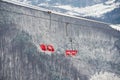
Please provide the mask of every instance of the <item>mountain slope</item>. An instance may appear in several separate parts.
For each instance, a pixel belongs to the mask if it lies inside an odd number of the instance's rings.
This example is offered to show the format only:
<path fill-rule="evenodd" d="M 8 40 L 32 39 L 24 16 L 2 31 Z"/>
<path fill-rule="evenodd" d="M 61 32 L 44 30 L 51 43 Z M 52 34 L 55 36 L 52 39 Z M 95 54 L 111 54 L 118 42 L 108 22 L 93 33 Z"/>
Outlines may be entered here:
<path fill-rule="evenodd" d="M 65 0 L 67 1 L 62 0 L 64 1 L 60 0 L 15 0 L 13 1 L 18 1 L 34 5 L 49 9 L 57 12 L 64 13 L 70 15 L 78 16 L 87 18 L 91 19 L 105 22 L 115 24 L 119 24 L 120 22 L 119 20 L 120 18 L 119 14 L 120 2 L 119 0 L 73 0 L 75 1 L 71 0 Z M 118 16 L 115 16 L 116 15 Z"/>
<path fill-rule="evenodd" d="M 114 26 L 110 26 L 107 24 L 100 22 L 86 19 L 82 18 L 78 18 L 70 16 L 61 15 L 57 13 L 51 13 L 51 14 L 46 11 L 43 11 L 30 6 L 23 5 L 23 4 L 0 1 L 0 56 L 0 79 L 3 80 L 88 80 L 96 78 L 103 76 L 102 79 L 106 80 L 106 75 L 111 77 L 110 78 L 110 79 L 115 80 L 119 80 L 120 74 L 120 31 Z M 55 49 L 55 53 L 50 53 L 49 56 L 47 52 L 42 52 L 39 46 L 39 44 L 43 44 L 41 43 L 47 44 L 51 44 L 53 45 Z M 64 51 L 68 49 L 73 49 L 78 50 L 78 52 L 76 56 L 66 56 Z"/>

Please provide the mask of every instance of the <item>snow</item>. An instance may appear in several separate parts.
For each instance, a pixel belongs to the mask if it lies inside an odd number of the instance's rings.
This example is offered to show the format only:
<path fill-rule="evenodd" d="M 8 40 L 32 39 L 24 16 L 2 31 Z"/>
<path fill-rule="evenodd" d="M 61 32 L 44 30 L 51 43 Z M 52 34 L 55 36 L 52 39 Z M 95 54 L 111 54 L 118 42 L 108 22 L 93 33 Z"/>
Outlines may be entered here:
<path fill-rule="evenodd" d="M 57 12 L 56 11 L 52 11 L 47 9 L 36 6 L 28 4 L 21 2 L 20 2 L 17 0 L 11 0 L 13 1 L 9 0 L 1 0 L 3 1 L 14 4 L 21 6 L 26 7 L 33 9 L 34 9 L 47 12 L 50 11 L 54 14 L 58 14 L 59 15 L 70 17 L 78 19 L 81 19 L 94 22 L 100 23 L 107 24 L 107 23 L 102 22 L 88 19 L 80 17 L 76 17 L 75 15 L 79 15 L 80 14 L 75 12 L 75 13 L 71 12 L 73 11 L 67 12 L 71 14 L 71 15 L 66 14 Z M 66 6 L 68 10 L 70 7 L 72 10 L 71 6 L 68 5 Z M 44 3 L 42 4 L 38 4 L 41 5 L 46 5 Z M 78 7 L 76 10 L 77 12 Z M 49 6 L 48 4 L 47 6 Z M 73 9 L 74 9 L 74 8 L 73 7 Z"/>
<path fill-rule="evenodd" d="M 29 4 L 32 2 L 28 0 L 23 0 L 22 3 Z M 9 0 L 7 1 L 19 2 L 22 0 Z"/>
<path fill-rule="evenodd" d="M 120 24 L 111 25 L 113 24 L 110 25 L 110 26 L 115 29 L 119 31 L 120 31 Z"/>
<path fill-rule="evenodd" d="M 92 6 L 88 6 L 83 8 L 75 7 L 68 5 L 58 5 L 53 7 L 55 7 L 67 10 L 69 10 L 65 13 L 71 15 L 85 16 L 89 16 L 98 17 L 102 17 L 102 15 L 113 10 L 117 7 L 118 7 L 119 3 L 115 3 L 110 5 L 106 5 L 102 3 L 101 4 L 97 4 Z"/>
<path fill-rule="evenodd" d="M 0 24 L 6 24 L 5 28 L 0 26 L 4 33 L 3 34 L 3 39 L 0 39 L 2 44 L 3 44 L 4 40 L 7 42 L 6 45 L 0 45 L 2 46 L 6 46 L 8 47 L 4 49 L 0 49 L 0 50 L 4 50 L 4 54 L 9 54 L 11 57 L 12 53 L 10 55 L 9 52 L 12 48 L 14 49 L 12 45 L 14 42 L 14 40 L 20 40 L 15 38 L 21 33 L 24 32 L 31 36 L 30 43 L 36 46 L 38 51 L 39 49 L 40 51 L 39 44 L 41 43 L 48 44 L 52 44 L 55 48 L 56 51 L 55 54 L 59 56 L 56 56 L 55 58 L 60 56 L 58 54 L 58 53 L 64 55 L 66 49 L 75 49 L 79 50 L 77 56 L 68 58 L 69 59 L 71 59 L 70 62 L 74 68 L 70 68 L 77 71 L 81 74 L 83 74 L 88 77 L 91 75 L 98 72 L 102 70 L 111 71 L 115 74 L 115 70 L 113 69 L 115 66 L 110 64 L 113 63 L 119 63 L 119 45 L 114 43 L 118 42 L 119 44 L 120 36 L 119 28 L 116 26 L 109 26 L 109 24 L 104 23 L 87 19 L 74 17 L 65 15 L 60 13 L 54 12 L 53 13 L 51 17 L 51 27 L 50 25 L 50 21 L 49 14 L 45 14 L 40 8 L 24 4 L 14 3 L 14 2 L 12 3 L 19 6 L 19 7 L 12 5 L 14 6 L 12 6 L 8 4 L 1 5 L 1 6 L 5 6 L 7 10 L 2 11 L 2 7 L 0 7 L 1 11 L 0 12 L 1 13 L 0 18 Z M 80 9 L 69 6 L 66 6 L 66 10 L 70 8 L 74 11 L 76 11 Z M 74 45 L 72 46 L 68 43 L 70 43 L 70 38 L 72 38 Z M 105 76 L 104 75 L 100 74 L 93 76 L 93 78 L 102 75 L 103 78 Z M 18 8 L 22 14 L 13 13 L 14 11 L 18 12 Z M 67 30 L 65 21 L 69 22 L 71 24 L 67 26 Z M 15 45 L 26 45 L 28 44 L 20 44 L 16 43 Z M 27 9 L 29 8 L 20 7 L 21 6 L 30 7 L 28 11 Z M 24 49 L 28 50 L 30 46 L 29 46 Z M 65 60 L 65 57 L 62 57 L 61 60 Z M 35 54 L 42 54 L 40 50 L 41 53 L 32 53 Z M 29 71 L 23 71 L 24 74 Z M 24 77 L 28 77 L 31 75 L 26 75 L 28 76 L 24 76 Z M 103 6 L 103 3 L 98 5 Z M 109 74 L 110 73 L 105 73 L 105 75 L 108 74 L 109 77 Z M 8 30 L 6 32 L 6 28 L 7 26 Z M 27 15 L 25 14 L 30 14 L 29 13 L 33 15 Z M 34 11 L 34 13 L 32 9 L 36 9 Z M 66 33 L 68 33 L 68 36 L 66 36 Z M 50 53 L 47 52 L 48 56 Z M 40 80 L 45 80 L 43 79 L 37 79 Z M 21 36 L 26 36 L 25 34 Z M 14 51 L 17 53 L 17 50 Z M 94 8 L 96 7 L 92 7 L 92 9 Z M 25 38 L 27 37 L 23 37 L 21 38 Z M 25 40 L 27 39 L 23 39 L 21 40 Z M 20 71 L 17 69 L 16 67 L 17 71 Z M 116 71 L 116 73 L 118 72 L 120 71 Z M 70 80 L 74 80 L 76 79 L 72 79 Z M 101 10 L 104 9 L 103 7 Z M 16 55 L 18 58 L 19 56 Z M 4 64 L 7 66 L 9 65 Z M 5 14 L 3 14 L 4 11 Z M 15 32 L 14 33 L 14 34 L 11 33 Z M 8 45 L 12 46 L 10 47 Z M 27 53 L 23 54 L 26 55 L 26 54 Z M 8 58 L 4 59 L 7 60 L 7 59 Z M 59 65 L 62 66 L 62 65 L 63 64 Z M 69 69 L 69 66 L 67 65 Z M 19 66 L 19 67 L 23 68 L 20 66 Z M 36 73 L 35 70 L 34 73 Z M 114 76 L 111 77 L 114 78 Z M 95 6 L 98 7 L 100 6 Z M 38 12 L 40 11 L 41 13 Z M 4 58 L 3 56 L 2 59 Z M 36 75 L 39 76 L 41 75 Z M 70 74 L 69 77 L 71 76 Z M 19 50 L 19 46 L 18 47 Z"/>
<path fill-rule="evenodd" d="M 108 4 L 111 4 L 115 2 L 117 0 L 108 0 L 108 1 L 104 3 Z"/>
<path fill-rule="evenodd" d="M 21 2 L 17 0 L 3 0 L 1 1 L 7 2 L 13 4 L 15 4 L 21 6 L 30 8 L 38 10 L 45 11 L 45 12 L 50 11 L 50 10 L 42 8 L 37 6 L 31 5 L 25 2 L 26 0 L 23 2 Z"/>
<path fill-rule="evenodd" d="M 119 77 L 113 73 L 107 72 L 99 72 L 101 73 L 96 73 L 96 74 L 92 76 L 90 80 L 120 80 L 120 77 Z"/>
<path fill-rule="evenodd" d="M 81 16 L 85 17 L 90 16 L 99 18 L 103 16 L 104 14 L 113 10 L 118 7 L 119 4 L 120 6 L 120 3 L 115 3 L 114 4 L 115 0 L 109 0 L 104 3 L 96 4 L 94 5 L 81 8 L 72 6 L 70 5 L 63 5 L 56 3 L 55 7 L 54 5 L 49 5 L 47 2 L 51 1 L 49 0 L 46 1 L 46 3 L 41 3 L 36 6 L 40 6 L 53 7 L 60 9 L 64 9 L 69 11 L 63 13 L 69 15 L 70 15 L 74 16 L 72 15 L 77 16 Z M 21 2 L 29 4 L 32 3 L 28 0 L 24 0 Z M 14 2 L 17 1 L 17 2 L 21 0 L 9 0 Z"/>
<path fill-rule="evenodd" d="M 46 3 L 40 3 L 42 4 L 38 4 L 38 6 L 50 6 Z"/>

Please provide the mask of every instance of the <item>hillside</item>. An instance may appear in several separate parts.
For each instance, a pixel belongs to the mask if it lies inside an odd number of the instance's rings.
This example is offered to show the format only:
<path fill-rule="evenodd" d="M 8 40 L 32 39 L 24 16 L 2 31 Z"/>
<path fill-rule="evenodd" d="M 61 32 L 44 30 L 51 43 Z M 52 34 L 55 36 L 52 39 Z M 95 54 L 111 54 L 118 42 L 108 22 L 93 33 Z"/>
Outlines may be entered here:
<path fill-rule="evenodd" d="M 97 21 L 86 19 L 85 18 L 69 16 L 64 14 L 53 12 L 51 13 L 46 10 L 41 10 L 41 8 L 35 6 L 23 4 L 21 3 L 2 0 L 1 2 L 0 0 L 0 80 L 99 80 L 95 78 L 103 77 L 100 79 L 109 80 L 119 80 L 120 74 L 120 32 L 118 28 L 119 27 L 111 26 L 109 24 Z M 55 49 L 55 53 L 42 52 L 40 49 L 39 45 L 43 43 L 46 44 L 51 44 L 53 45 Z M 78 50 L 78 51 L 77 55 L 72 57 L 70 56 L 65 56 L 65 50 L 68 50 L 66 49 L 71 49 Z M 71 43 L 71 39 L 72 41 L 72 46 Z M 109 77 L 108 79 L 105 77 Z"/>
<path fill-rule="evenodd" d="M 31 4 L 37 6 L 47 9 L 58 12 L 63 13 L 68 15 L 79 16 L 77 17 L 82 17 L 95 20 L 104 22 L 114 24 L 120 24 L 120 14 L 119 16 L 120 10 L 119 11 L 120 7 L 120 0 L 9 0 L 11 1 L 15 1 L 22 2 L 27 4 Z"/>

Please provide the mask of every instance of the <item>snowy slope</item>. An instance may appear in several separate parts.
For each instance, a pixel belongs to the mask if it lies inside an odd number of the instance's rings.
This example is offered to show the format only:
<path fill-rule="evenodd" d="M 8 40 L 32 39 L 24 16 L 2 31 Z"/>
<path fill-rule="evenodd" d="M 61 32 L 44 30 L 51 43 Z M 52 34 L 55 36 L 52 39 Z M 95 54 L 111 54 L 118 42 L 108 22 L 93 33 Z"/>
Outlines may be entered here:
<path fill-rule="evenodd" d="M 119 31 L 120 31 L 120 25 L 118 24 L 116 25 L 110 25 L 111 27 Z"/>
<path fill-rule="evenodd" d="M 54 12 L 50 14 L 46 11 L 40 8 L 29 5 L 21 4 L 9 1 L 8 3 L 0 1 L 0 56 L 0 79 L 3 80 L 16 80 L 14 79 L 21 80 L 75 80 L 96 80 L 100 77 L 105 80 L 111 79 L 114 80 L 119 80 L 120 74 L 120 54 L 119 56 L 120 50 L 120 32 L 117 27 L 111 26 L 108 24 L 96 21 L 86 19 L 82 18 L 78 18 L 70 16 L 68 16 L 58 13 L 54 13 Z M 55 53 L 51 55 L 46 54 L 42 52 L 41 51 L 39 47 L 41 43 L 54 45 L 55 49 Z M 65 56 L 65 50 L 68 49 L 74 49 L 78 50 L 78 52 L 77 56 L 71 57 L 69 57 Z M 71 46 L 70 39 L 72 39 L 72 44 Z M 109 77 L 108 79 L 106 78 Z"/>

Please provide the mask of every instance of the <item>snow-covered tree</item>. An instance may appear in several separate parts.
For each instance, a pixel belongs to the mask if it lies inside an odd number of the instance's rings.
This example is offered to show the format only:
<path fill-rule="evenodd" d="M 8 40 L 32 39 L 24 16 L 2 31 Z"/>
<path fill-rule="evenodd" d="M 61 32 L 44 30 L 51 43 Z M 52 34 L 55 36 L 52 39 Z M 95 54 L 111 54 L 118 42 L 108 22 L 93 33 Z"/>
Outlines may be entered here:
<path fill-rule="evenodd" d="M 90 80 L 120 80 L 120 76 L 119 78 L 116 74 L 108 72 L 102 72 L 98 73 L 94 74 L 96 75 L 91 76 Z"/>

